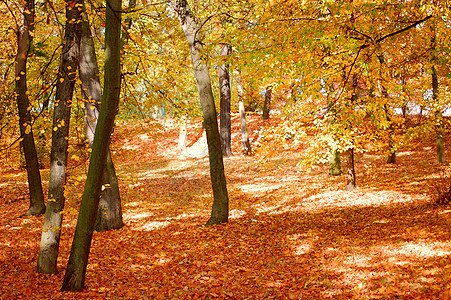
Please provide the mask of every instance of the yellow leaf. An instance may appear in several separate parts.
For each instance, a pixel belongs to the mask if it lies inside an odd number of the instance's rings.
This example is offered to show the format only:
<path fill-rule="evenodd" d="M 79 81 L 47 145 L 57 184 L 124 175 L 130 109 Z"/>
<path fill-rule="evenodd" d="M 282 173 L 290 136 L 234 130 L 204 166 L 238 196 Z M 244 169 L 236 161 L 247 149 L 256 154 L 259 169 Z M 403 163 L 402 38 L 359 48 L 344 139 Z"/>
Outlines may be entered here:
<path fill-rule="evenodd" d="M 64 82 L 64 78 L 61 78 L 59 79 L 60 83 Z"/>

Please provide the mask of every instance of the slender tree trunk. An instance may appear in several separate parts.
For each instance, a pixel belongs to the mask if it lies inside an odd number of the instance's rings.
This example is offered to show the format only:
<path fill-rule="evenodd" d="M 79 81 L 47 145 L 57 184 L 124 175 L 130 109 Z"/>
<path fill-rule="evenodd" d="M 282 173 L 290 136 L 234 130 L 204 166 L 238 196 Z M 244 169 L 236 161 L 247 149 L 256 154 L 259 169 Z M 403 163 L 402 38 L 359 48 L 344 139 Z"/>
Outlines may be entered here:
<path fill-rule="evenodd" d="M 354 190 L 356 187 L 355 161 L 354 158 L 354 146 L 352 146 L 346 151 L 347 165 L 347 186 L 346 184 L 345 190 L 350 191 Z M 357 95 L 356 91 L 358 84 L 358 79 L 356 74 L 353 74 L 352 83 L 352 94 L 350 98 L 350 104 L 353 109 L 355 107 L 355 103 L 357 99 Z M 348 125 L 350 129 L 352 128 L 352 124 L 348 124 Z M 354 141 L 351 142 L 354 144 Z"/>
<path fill-rule="evenodd" d="M 272 94 L 272 86 L 268 86 L 266 89 L 264 101 L 263 114 L 262 119 L 264 120 L 269 119 Z"/>
<path fill-rule="evenodd" d="M 338 148 L 338 142 L 333 128 L 337 122 L 337 110 L 335 106 L 336 104 L 329 100 L 329 93 L 333 93 L 333 86 L 328 92 L 328 99 L 327 103 L 329 116 L 327 120 L 329 127 L 332 127 L 331 137 L 332 141 L 328 144 L 329 150 L 329 175 L 334 176 L 338 176 L 342 174 L 341 158 L 341 154 Z"/>
<path fill-rule="evenodd" d="M 80 59 L 79 72 L 82 83 L 82 93 L 84 100 L 84 105 L 86 132 L 89 147 L 92 148 L 99 112 L 102 95 L 97 60 L 93 41 L 87 16 L 83 16 L 83 29 L 80 53 Z M 104 187 L 101 196 L 95 231 L 105 231 L 114 229 L 118 229 L 124 226 L 122 215 L 121 201 L 118 182 L 110 152 L 107 161 L 106 173 L 104 176 Z"/>
<path fill-rule="evenodd" d="M 182 152 L 186 150 L 187 138 L 187 124 L 188 118 L 187 114 L 183 114 L 180 121 L 179 139 L 178 141 L 177 152 L 181 153 Z"/>
<path fill-rule="evenodd" d="M 20 132 L 22 139 L 23 150 L 25 158 L 29 189 L 30 204 L 28 209 L 24 216 L 32 215 L 36 216 L 44 213 L 45 209 L 44 198 L 38 159 L 35 143 L 32 130 L 32 121 L 30 111 L 31 106 L 28 99 L 27 80 L 27 62 L 28 54 L 32 52 L 35 7 L 34 0 L 27 0 L 24 4 L 23 15 L 24 19 L 23 24 L 18 30 L 17 34 L 18 40 L 18 48 L 15 60 L 15 88 L 16 100 L 18 107 L 20 128 Z"/>
<path fill-rule="evenodd" d="M 250 144 L 249 137 L 246 120 L 245 116 L 244 95 L 244 90 L 242 84 L 240 70 L 238 70 L 237 82 L 237 86 L 239 105 L 240 122 L 241 124 L 242 139 L 243 153 L 249 156 L 252 152 Z"/>
<path fill-rule="evenodd" d="M 351 148 L 346 151 L 347 165 L 347 184 L 345 188 L 345 190 L 350 191 L 354 190 L 356 187 L 355 165 L 354 156 L 354 148 Z"/>
<path fill-rule="evenodd" d="M 436 23 L 433 18 L 433 22 L 430 28 L 432 33 L 431 42 L 431 52 L 432 68 L 431 72 L 432 86 L 432 95 L 433 103 L 436 107 L 435 112 L 435 122 L 436 140 L 437 160 L 439 164 L 446 163 L 446 158 L 444 144 L 443 131 L 443 120 L 441 110 L 441 105 L 439 102 L 439 84 L 437 70 L 436 66 L 437 62 L 437 58 L 436 49 L 437 39 L 435 31 Z"/>
<path fill-rule="evenodd" d="M 223 156 L 227 157 L 232 155 L 231 146 L 231 93 L 230 80 L 229 67 L 227 63 L 225 63 L 219 67 L 219 74 L 220 96 L 220 128 L 221 144 Z M 231 45 L 224 45 L 221 50 L 221 56 L 226 58 L 230 55 L 231 51 Z"/>
<path fill-rule="evenodd" d="M 217 118 L 217 114 L 214 101 L 210 77 L 207 64 L 201 59 L 202 47 L 197 24 L 186 0 L 174 0 L 173 6 L 177 14 L 188 43 L 196 79 L 206 132 L 209 153 L 210 171 L 214 200 L 210 219 L 206 222 L 206 226 L 228 222 L 228 213 L 229 209 L 228 202 L 228 195 L 224 170 L 223 157 L 221 149 L 221 141 L 218 129 Z"/>
<path fill-rule="evenodd" d="M 60 236 L 65 198 L 64 192 L 66 180 L 66 174 L 69 128 L 73 92 L 78 65 L 80 41 L 82 28 L 81 25 L 81 0 L 77 0 L 74 6 L 66 4 L 66 21 L 64 41 L 60 64 L 56 89 L 56 96 L 53 120 L 52 142 L 50 168 L 48 199 L 41 239 L 37 270 L 43 273 L 53 274 L 57 272 L 56 268 Z"/>
<path fill-rule="evenodd" d="M 385 103 L 383 107 L 386 119 L 388 123 L 388 152 L 387 163 L 393 164 L 396 163 L 396 158 L 395 135 L 395 130 L 390 110 L 387 103 L 389 99 L 389 94 L 386 88 L 382 83 L 383 82 L 382 73 L 382 67 L 385 63 L 385 59 L 382 53 L 377 55 L 381 66 L 379 72 L 379 76 L 380 76 L 379 80 L 380 88 L 382 94 L 385 99 Z"/>
<path fill-rule="evenodd" d="M 446 159 L 444 143 L 443 130 L 443 120 L 441 112 L 439 108 L 437 108 L 435 113 L 436 123 L 435 129 L 436 133 L 436 139 L 437 159 L 438 163 L 442 164 L 446 163 Z M 433 101 L 436 102 L 438 101 L 438 78 L 436 68 L 434 65 L 432 68 L 432 77 L 433 97 Z"/>
<path fill-rule="evenodd" d="M 121 81 L 120 52 L 121 41 L 120 37 L 121 31 L 121 12 L 122 0 L 107 0 L 106 7 L 105 36 L 105 62 L 104 93 L 94 140 L 88 172 L 85 188 L 83 195 L 74 238 L 68 263 L 64 279 L 61 290 L 66 291 L 74 291 L 83 289 L 91 244 L 99 204 L 104 172 L 106 167 L 110 137 L 114 124 L 114 120 L 117 113 L 119 101 Z"/>
<path fill-rule="evenodd" d="M 391 114 L 387 105 L 384 105 L 384 109 L 387 122 L 389 123 L 388 130 L 388 152 L 387 163 L 391 164 L 395 164 L 396 162 L 396 158 L 395 137 L 395 130 L 394 125 L 391 118 Z"/>

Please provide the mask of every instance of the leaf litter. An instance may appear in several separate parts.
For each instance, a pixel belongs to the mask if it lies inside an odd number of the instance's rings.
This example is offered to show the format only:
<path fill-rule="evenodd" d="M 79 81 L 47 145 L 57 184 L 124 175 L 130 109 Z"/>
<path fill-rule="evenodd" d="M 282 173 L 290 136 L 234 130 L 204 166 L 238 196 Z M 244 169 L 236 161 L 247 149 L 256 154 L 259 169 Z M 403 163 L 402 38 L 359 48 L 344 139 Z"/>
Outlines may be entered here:
<path fill-rule="evenodd" d="M 8 299 L 315 299 L 450 299 L 451 278 L 450 207 L 432 205 L 430 190 L 442 168 L 436 164 L 433 148 L 424 150 L 428 145 L 402 149 L 395 167 L 386 166 L 384 154 L 360 154 L 357 158 L 358 189 L 352 192 L 344 192 L 345 176 L 328 177 L 326 166 L 320 165 L 309 173 L 297 164 L 303 149 L 283 150 L 266 165 L 259 164 L 258 155 L 249 157 L 241 154 L 239 134 L 231 146 L 234 156 L 224 159 L 230 200 L 230 223 L 206 228 L 202 226 L 208 219 L 212 201 L 207 157 L 178 155 L 176 151 L 178 130 L 174 121 L 149 121 L 144 125 L 136 123 L 119 124 L 113 136 L 112 151 L 119 177 L 125 225 L 122 229 L 94 234 L 84 291 L 75 293 L 59 292 L 70 250 L 83 185 L 80 178 L 84 176 L 85 168 L 71 168 L 67 185 L 68 195 L 63 224 L 57 275 L 43 275 L 35 272 L 43 217 L 18 218 L 28 207 L 26 172 L 1 169 L 0 194 L 0 273 L 3 283 L 0 287 L 1 298 Z M 200 119 L 190 123 L 188 140 L 191 147 L 201 136 Z M 259 117 L 251 115 L 249 119 L 251 138 L 264 126 Z M 232 121 L 234 132 L 239 132 L 239 119 L 235 116 Z M 43 182 L 47 184 L 49 170 L 42 170 Z"/>

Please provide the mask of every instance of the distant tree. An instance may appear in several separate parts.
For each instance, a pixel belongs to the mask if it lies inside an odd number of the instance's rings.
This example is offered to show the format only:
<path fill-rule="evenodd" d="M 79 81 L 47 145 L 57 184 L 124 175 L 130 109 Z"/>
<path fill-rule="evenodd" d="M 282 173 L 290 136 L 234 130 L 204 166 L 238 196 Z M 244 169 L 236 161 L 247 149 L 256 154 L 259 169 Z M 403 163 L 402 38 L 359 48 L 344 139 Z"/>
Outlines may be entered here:
<path fill-rule="evenodd" d="M 266 87 L 264 101 L 263 112 L 262 119 L 264 120 L 269 119 L 270 113 L 270 109 L 272 97 L 272 87 L 271 85 Z"/>
<path fill-rule="evenodd" d="M 390 97 L 388 90 L 384 83 L 386 81 L 383 77 L 383 69 L 385 66 L 385 58 L 382 52 L 377 55 L 379 63 L 379 67 L 378 76 L 380 92 L 383 97 L 383 108 L 385 119 L 388 124 L 387 128 L 388 130 L 388 155 L 386 163 L 392 164 L 396 163 L 396 158 L 395 135 L 395 125 L 392 119 L 392 113 L 388 104 Z M 373 92 L 371 92 L 372 97 L 374 98 Z"/>
<path fill-rule="evenodd" d="M 350 191 L 354 190 L 356 187 L 355 161 L 354 150 L 354 137 L 350 136 L 351 144 L 348 148 L 345 153 L 347 161 L 347 182 L 345 190 Z M 352 78 L 351 95 L 348 101 L 349 101 L 348 108 L 353 110 L 355 106 L 357 97 L 358 76 L 353 73 Z M 348 121 L 347 125 L 348 129 L 352 129 L 352 124 Z"/>
<path fill-rule="evenodd" d="M 23 1 L 23 23 L 17 29 L 17 36 L 18 48 L 15 60 L 15 92 L 19 115 L 20 131 L 27 172 L 29 188 L 30 204 L 25 216 L 31 215 L 36 216 L 45 213 L 44 197 L 39 169 L 39 163 L 32 129 L 31 106 L 28 98 L 27 77 L 27 59 L 29 55 L 33 50 L 34 23 L 35 11 L 35 5 L 34 0 Z"/>
<path fill-rule="evenodd" d="M 111 134 L 118 109 L 121 83 L 121 14 L 122 0 L 106 0 L 106 7 L 105 30 L 105 45 L 104 90 L 98 121 L 96 129 L 87 178 L 79 212 L 74 238 L 72 244 L 71 251 L 64 278 L 61 290 L 66 291 L 74 291 L 83 289 L 93 233 L 96 221 L 104 175 L 107 160 Z"/>
<path fill-rule="evenodd" d="M 66 20 L 64 41 L 64 45 L 62 51 L 56 86 L 56 97 L 53 118 L 52 140 L 48 196 L 47 207 L 45 214 L 40 246 L 37 270 L 42 273 L 55 274 L 56 270 L 58 252 L 65 199 L 66 168 L 67 164 L 69 128 L 73 92 L 78 65 L 80 43 L 82 27 L 81 24 L 81 9 L 78 9 L 83 0 L 76 0 L 75 5 L 66 2 Z"/>
<path fill-rule="evenodd" d="M 443 117 L 441 111 L 441 106 L 439 103 L 439 85 L 438 74 L 436 65 L 438 61 L 437 56 L 437 38 L 435 28 L 435 21 L 431 27 L 432 36 L 431 39 L 431 58 L 432 64 L 431 68 L 432 90 L 432 96 L 433 104 L 435 108 L 435 119 L 436 124 L 435 128 L 436 134 L 436 142 L 437 160 L 439 164 L 446 163 L 446 158 L 444 145 L 443 128 Z"/>
<path fill-rule="evenodd" d="M 384 104 L 384 109 L 386 120 L 388 123 L 388 155 L 387 160 L 386 162 L 390 164 L 395 164 L 396 162 L 396 157 L 395 136 L 395 128 L 394 124 L 392 120 L 392 114 L 387 104 Z"/>
<path fill-rule="evenodd" d="M 329 175 L 338 176 L 342 174 L 341 155 L 339 147 L 339 143 L 337 140 L 335 132 L 331 132 L 331 137 L 328 145 L 329 149 Z M 324 88 L 327 93 L 327 104 L 328 116 L 327 123 L 330 128 L 332 128 L 331 131 L 335 131 L 333 129 L 337 122 L 337 113 L 336 102 L 332 101 L 331 96 L 333 93 L 333 83 L 330 87 L 326 86 Z"/>
<path fill-rule="evenodd" d="M 192 12 L 186 0 L 175 0 L 171 3 L 177 14 L 189 46 L 193 68 L 195 73 L 206 133 L 209 153 L 210 171 L 214 200 L 210 219 L 206 222 L 206 226 L 228 222 L 228 213 L 229 209 L 228 200 L 228 195 L 224 170 L 223 157 L 221 149 L 221 141 L 218 128 L 217 119 L 217 114 L 212 90 L 210 76 L 207 64 L 202 57 L 202 42 L 200 39 L 199 28 Z"/>
<path fill-rule="evenodd" d="M 251 154 L 252 151 L 251 148 L 245 115 L 246 115 L 245 111 L 244 100 L 244 91 L 242 83 L 241 74 L 241 72 L 238 68 L 236 82 L 237 80 L 237 87 L 239 106 L 240 121 L 241 125 L 242 139 L 243 153 L 247 155 Z"/>
<path fill-rule="evenodd" d="M 187 138 L 187 132 L 188 116 L 187 114 L 183 114 L 180 119 L 179 139 L 178 140 L 177 150 L 179 153 L 184 151 L 186 150 Z"/>
<path fill-rule="evenodd" d="M 354 154 L 354 148 L 352 147 L 345 152 L 347 161 L 347 183 L 345 189 L 345 190 L 350 191 L 354 190 L 356 187 L 355 165 Z"/>
<path fill-rule="evenodd" d="M 219 76 L 220 98 L 220 131 L 222 152 L 223 156 L 227 157 L 232 155 L 231 146 L 231 92 L 230 79 L 229 68 L 228 63 L 223 63 L 219 68 Z M 221 56 L 226 59 L 230 56 L 231 50 L 231 46 L 227 44 L 222 46 L 221 52 Z"/>

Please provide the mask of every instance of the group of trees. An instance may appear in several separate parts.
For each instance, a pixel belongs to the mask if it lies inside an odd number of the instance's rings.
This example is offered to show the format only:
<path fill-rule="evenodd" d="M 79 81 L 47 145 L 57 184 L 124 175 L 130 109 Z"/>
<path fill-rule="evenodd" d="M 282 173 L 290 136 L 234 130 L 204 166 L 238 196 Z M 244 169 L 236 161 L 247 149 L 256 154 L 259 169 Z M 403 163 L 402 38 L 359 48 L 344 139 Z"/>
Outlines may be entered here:
<path fill-rule="evenodd" d="M 3 57 L 0 64 L 2 93 L 1 136 L 17 131 L 11 120 L 18 126 L 20 144 L 25 158 L 30 190 L 30 207 L 25 215 L 45 214 L 37 270 L 44 273 L 55 273 L 63 214 L 70 133 L 75 117 L 72 108 L 82 103 L 85 136 L 90 162 L 75 235 L 62 290 L 82 290 L 93 231 L 115 229 L 123 226 L 118 181 L 108 147 L 116 113 L 122 117 L 145 116 L 156 107 L 169 109 L 182 120 L 181 132 L 186 134 L 186 121 L 202 112 L 207 139 L 213 195 L 212 213 L 207 226 L 228 221 L 228 195 L 222 157 L 232 155 L 230 130 L 232 99 L 236 97 L 242 130 L 243 153 L 252 153 L 245 121 L 245 106 L 262 108 L 264 120 L 270 118 L 270 106 L 283 113 L 285 122 L 262 138 L 271 147 L 289 140 L 300 141 L 305 138 L 307 130 L 315 133 L 311 154 L 305 161 L 329 161 L 331 175 L 342 174 L 341 153 L 347 154 L 347 189 L 352 190 L 356 185 L 354 153 L 378 142 L 387 149 L 389 163 L 396 163 L 396 148 L 402 143 L 401 134 L 435 133 L 439 163 L 445 162 L 443 140 L 446 129 L 443 113 L 448 106 L 449 62 L 449 8 L 442 1 L 305 1 L 277 0 L 260 2 L 255 0 L 202 1 L 172 0 L 155 2 L 130 0 L 123 4 L 121 0 L 91 1 L 18 1 L 2 0 L 3 23 L 7 29 L 2 34 Z M 51 134 L 49 198 L 45 208 L 35 137 L 37 124 L 43 124 L 39 134 Z M 429 114 L 416 126 L 406 127 L 408 109 L 418 107 Z M 179 149 L 183 150 L 186 140 L 180 138 Z M 216 120 L 220 113 L 220 127 Z"/>

